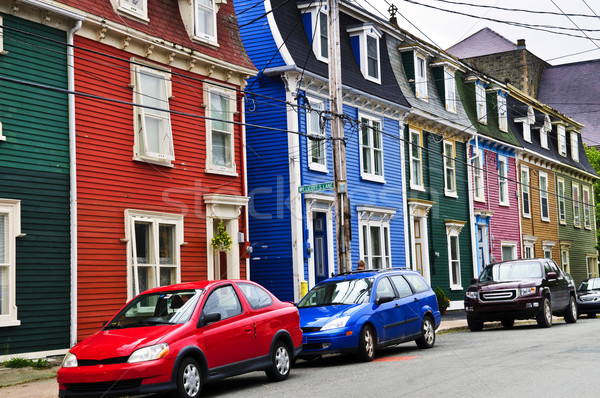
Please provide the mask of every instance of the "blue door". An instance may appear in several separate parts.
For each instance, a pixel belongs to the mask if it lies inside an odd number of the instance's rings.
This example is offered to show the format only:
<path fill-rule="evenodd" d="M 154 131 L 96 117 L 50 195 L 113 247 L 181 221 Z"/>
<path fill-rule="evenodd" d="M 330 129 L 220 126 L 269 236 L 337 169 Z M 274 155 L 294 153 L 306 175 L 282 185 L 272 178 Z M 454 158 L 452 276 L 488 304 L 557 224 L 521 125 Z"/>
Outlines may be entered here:
<path fill-rule="evenodd" d="M 328 263 L 327 242 L 326 213 L 320 212 L 314 212 L 313 217 L 314 253 L 314 267 L 315 283 L 318 283 L 327 278 Z"/>

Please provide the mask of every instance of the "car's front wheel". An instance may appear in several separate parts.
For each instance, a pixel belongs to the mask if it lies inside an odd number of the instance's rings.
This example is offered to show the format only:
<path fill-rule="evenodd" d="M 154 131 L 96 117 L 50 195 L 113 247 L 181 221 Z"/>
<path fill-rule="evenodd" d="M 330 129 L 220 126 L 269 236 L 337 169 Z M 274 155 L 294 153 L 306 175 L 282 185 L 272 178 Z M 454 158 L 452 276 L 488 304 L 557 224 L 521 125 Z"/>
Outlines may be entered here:
<path fill-rule="evenodd" d="M 536 318 L 537 323 L 540 328 L 548 328 L 552 326 L 552 312 L 551 303 L 549 298 L 545 297 L 542 302 L 542 307 Z"/>
<path fill-rule="evenodd" d="M 569 301 L 569 305 L 567 309 L 565 310 L 564 317 L 566 323 L 574 323 L 577 321 L 578 315 L 577 304 L 574 297 L 570 295 Z"/>
<path fill-rule="evenodd" d="M 435 326 L 433 321 L 430 316 L 425 316 L 423 320 L 421 331 L 421 337 L 415 341 L 418 347 L 423 349 L 432 348 L 435 342 Z"/>
<path fill-rule="evenodd" d="M 483 322 L 481 321 L 474 320 L 468 317 L 467 318 L 467 323 L 469 330 L 476 332 L 477 331 L 481 331 L 483 328 Z"/>
<path fill-rule="evenodd" d="M 291 368 L 291 358 L 290 351 L 287 345 L 281 341 L 278 341 L 273 348 L 272 355 L 272 366 L 265 371 L 265 372 L 270 381 L 282 381 L 288 378 Z"/>
<path fill-rule="evenodd" d="M 375 336 L 372 328 L 368 325 L 364 325 L 360 332 L 358 349 L 357 354 L 357 359 L 361 361 L 366 362 L 372 361 L 375 357 Z"/>
<path fill-rule="evenodd" d="M 190 357 L 184 359 L 179 368 L 177 378 L 177 393 L 179 398 L 195 398 L 200 396 L 201 386 L 202 382 L 201 377 L 201 372 L 199 367 L 197 361 Z"/>

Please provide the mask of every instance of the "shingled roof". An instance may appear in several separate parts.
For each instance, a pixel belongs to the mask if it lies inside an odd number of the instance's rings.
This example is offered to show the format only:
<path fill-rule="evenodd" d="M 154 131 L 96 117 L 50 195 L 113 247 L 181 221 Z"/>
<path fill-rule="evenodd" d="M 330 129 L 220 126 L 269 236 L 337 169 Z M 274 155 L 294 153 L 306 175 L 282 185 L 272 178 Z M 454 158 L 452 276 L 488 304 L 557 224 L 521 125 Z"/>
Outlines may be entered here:
<path fill-rule="evenodd" d="M 501 35 L 487 27 L 477 32 L 449 48 L 445 51 L 460 59 L 470 58 L 510 51 L 517 49 L 516 45 Z"/>

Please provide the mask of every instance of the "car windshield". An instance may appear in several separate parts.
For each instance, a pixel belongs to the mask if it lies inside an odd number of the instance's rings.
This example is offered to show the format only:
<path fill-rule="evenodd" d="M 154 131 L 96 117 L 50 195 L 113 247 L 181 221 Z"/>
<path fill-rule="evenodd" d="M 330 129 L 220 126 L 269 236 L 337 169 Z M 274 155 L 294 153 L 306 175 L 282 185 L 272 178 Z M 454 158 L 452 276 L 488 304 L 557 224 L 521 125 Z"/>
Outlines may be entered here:
<path fill-rule="evenodd" d="M 368 302 L 373 284 L 373 278 L 362 278 L 358 279 L 353 279 L 320 284 L 316 286 L 302 299 L 298 305 L 299 308 L 333 305 L 339 305 L 356 304 Z"/>
<path fill-rule="evenodd" d="M 187 290 L 160 292 L 140 295 L 133 300 L 118 314 L 106 325 L 105 329 L 124 328 L 154 325 L 175 324 L 181 324 L 187 322 L 190 318 L 203 291 L 201 288 L 197 290 Z"/>
<path fill-rule="evenodd" d="M 482 282 L 499 281 L 497 282 L 506 281 L 510 281 L 528 279 L 538 279 L 542 277 L 542 270 L 538 261 L 516 261 L 514 262 L 510 262 L 494 264 L 489 266 L 484 269 L 480 277 L 480 281 Z"/>
<path fill-rule="evenodd" d="M 582 281 L 580 285 L 578 286 L 577 290 L 579 291 L 583 291 L 600 290 L 600 279 L 589 279 L 591 280 Z"/>

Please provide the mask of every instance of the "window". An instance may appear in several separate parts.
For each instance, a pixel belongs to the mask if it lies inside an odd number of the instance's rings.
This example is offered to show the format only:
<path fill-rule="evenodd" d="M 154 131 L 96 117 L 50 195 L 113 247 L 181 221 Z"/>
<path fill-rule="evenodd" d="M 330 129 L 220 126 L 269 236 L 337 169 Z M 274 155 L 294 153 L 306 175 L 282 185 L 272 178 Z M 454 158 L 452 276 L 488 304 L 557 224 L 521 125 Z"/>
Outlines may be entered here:
<path fill-rule="evenodd" d="M 570 273 L 569 251 L 569 249 L 567 248 L 561 248 L 561 266 L 562 270 L 568 273 Z"/>
<path fill-rule="evenodd" d="M 507 158 L 503 156 L 498 156 L 498 164 L 499 186 L 499 201 L 500 205 L 504 205 L 509 206 L 508 183 L 507 175 L 508 171 L 508 167 Z"/>
<path fill-rule="evenodd" d="M 586 256 L 587 277 L 590 278 L 594 277 L 595 278 L 599 276 L 598 269 L 598 261 L 597 257 L 592 255 L 590 255 Z"/>
<path fill-rule="evenodd" d="M 557 128 L 557 134 L 558 146 L 559 154 L 562 156 L 567 156 L 567 152 L 565 126 L 563 125 L 558 125 Z"/>
<path fill-rule="evenodd" d="M 579 189 L 579 185 L 573 182 L 572 187 L 572 191 L 573 213 L 573 222 L 575 227 L 580 227 L 580 220 Z"/>
<path fill-rule="evenodd" d="M 404 277 L 400 275 L 395 275 L 390 277 L 391 280 L 398 293 L 399 298 L 402 298 L 410 296 L 413 294 L 412 290 L 410 286 Z"/>
<path fill-rule="evenodd" d="M 170 73 L 139 65 L 133 65 L 134 83 L 134 102 L 140 106 L 134 106 L 134 122 L 136 145 L 134 158 L 167 165 L 175 159 L 174 154 L 169 107 L 170 87 Z"/>
<path fill-rule="evenodd" d="M 358 205 L 357 209 L 359 216 L 359 228 L 360 234 L 359 238 L 360 244 L 360 256 L 365 262 L 365 269 L 379 269 L 392 267 L 392 263 L 390 247 L 390 221 L 395 213 L 395 209 L 370 206 L 362 206 Z"/>
<path fill-rule="evenodd" d="M 118 10 L 123 12 L 131 16 L 139 18 L 143 20 L 148 21 L 147 12 L 147 0 L 117 0 Z"/>
<path fill-rule="evenodd" d="M 453 113 L 457 113 L 456 88 L 454 70 L 446 67 L 444 69 L 444 76 L 445 98 L 445 102 L 446 110 Z"/>
<path fill-rule="evenodd" d="M 329 54 L 328 37 L 328 23 L 327 14 L 324 12 L 318 12 L 319 18 L 318 26 L 319 28 L 318 32 L 318 36 L 319 40 L 317 41 L 319 48 L 314 50 L 316 55 L 318 53 L 317 58 L 326 62 L 328 61 Z"/>
<path fill-rule="evenodd" d="M 536 237 L 529 235 L 523 235 L 523 247 L 524 249 L 523 258 L 535 258 L 535 243 L 537 239 Z"/>
<path fill-rule="evenodd" d="M 380 57 L 379 40 L 382 34 L 372 23 L 367 23 L 360 26 L 355 26 L 347 29 L 356 60 L 365 79 L 372 81 L 376 83 L 380 83 Z"/>
<path fill-rule="evenodd" d="M 584 221 L 584 225 L 586 229 L 591 229 L 590 206 L 590 191 L 589 187 L 585 186 L 582 186 L 583 205 Z"/>
<path fill-rule="evenodd" d="M 483 170 L 484 156 L 483 150 L 480 149 L 474 150 L 473 169 L 474 191 L 474 200 L 482 202 L 486 201 L 485 200 L 484 185 Z"/>
<path fill-rule="evenodd" d="M 558 203 L 559 221 L 562 225 L 566 223 L 566 217 L 565 196 L 565 191 L 564 187 L 565 187 L 564 179 L 560 178 L 557 178 L 557 187 Z"/>
<path fill-rule="evenodd" d="M 151 288 L 173 284 L 180 281 L 180 246 L 183 241 L 183 216 L 181 215 L 133 210 L 125 210 L 126 239 L 128 239 L 130 257 L 129 261 L 130 267 L 129 291 L 132 296 Z"/>
<path fill-rule="evenodd" d="M 410 144 L 409 148 L 410 164 L 410 184 L 412 189 L 416 189 L 423 190 L 423 181 L 422 158 L 422 145 L 421 132 L 414 130 L 410 130 Z"/>
<path fill-rule="evenodd" d="M 308 163 L 310 169 L 320 171 L 327 172 L 326 155 L 326 146 L 324 126 L 321 121 L 321 113 L 324 109 L 324 105 L 323 102 L 315 99 L 309 99 L 309 106 L 306 111 L 306 120 L 308 139 L 307 138 L 308 152 Z"/>
<path fill-rule="evenodd" d="M 578 162 L 579 162 L 579 150 L 578 137 L 578 133 L 576 132 L 572 132 L 570 133 L 571 143 L 571 153 L 572 159 Z"/>
<path fill-rule="evenodd" d="M 21 236 L 20 209 L 20 201 L 16 200 L 0 199 L 0 327 L 7 326 L 16 326 L 21 324 L 17 317 L 16 294 L 16 238 Z"/>
<path fill-rule="evenodd" d="M 302 18 L 309 42 L 312 43 L 312 49 L 315 56 L 318 60 L 327 63 L 329 56 L 328 33 L 327 3 L 318 1 L 314 2 L 300 2 L 296 5 L 302 13 Z"/>
<path fill-rule="evenodd" d="M 516 259 L 517 255 L 516 256 L 517 245 L 514 243 L 502 243 L 501 248 L 502 261 Z"/>
<path fill-rule="evenodd" d="M 546 172 L 540 171 L 539 174 L 540 203 L 541 209 L 541 217 L 542 221 L 550 221 L 549 211 L 548 190 L 548 177 Z"/>
<path fill-rule="evenodd" d="M 445 195 L 457 197 L 456 182 L 455 157 L 455 151 L 454 142 L 448 141 L 443 141 L 444 151 L 444 165 L 445 187 Z"/>
<path fill-rule="evenodd" d="M 427 75 L 427 62 L 425 58 L 419 54 L 415 53 L 415 93 L 416 97 L 424 100 L 428 100 L 428 93 L 427 86 L 428 82 Z"/>
<path fill-rule="evenodd" d="M 384 171 L 383 156 L 383 146 L 381 128 L 381 121 L 365 116 L 361 116 L 361 174 L 362 178 L 383 182 Z"/>
<path fill-rule="evenodd" d="M 424 292 L 430 290 L 428 283 L 424 280 L 422 276 L 417 274 L 406 274 L 404 276 L 408 282 L 409 282 L 413 289 L 415 293 L 419 293 Z"/>
<path fill-rule="evenodd" d="M 214 0 L 195 0 L 195 23 L 194 36 L 202 40 L 217 43 L 216 25 L 216 10 Z"/>
<path fill-rule="evenodd" d="M 530 200 L 530 178 L 529 169 L 523 165 L 521 168 L 521 181 L 522 203 L 522 211 L 523 217 L 529 218 L 531 217 Z"/>
<path fill-rule="evenodd" d="M 207 130 L 207 146 L 206 169 L 207 172 L 231 175 L 236 175 L 236 165 L 234 161 L 234 147 L 235 141 L 234 133 L 233 116 L 236 111 L 235 93 L 229 90 L 211 87 L 206 92 L 207 100 L 206 115 L 208 119 L 206 120 Z"/>
<path fill-rule="evenodd" d="M 226 319 L 241 314 L 243 310 L 239 299 L 232 285 L 227 285 L 215 289 L 207 298 L 202 311 L 202 316 L 212 313 L 220 313 L 221 317 L 220 319 Z"/>
<path fill-rule="evenodd" d="M 487 124 L 487 110 L 485 84 L 478 80 L 475 85 L 476 102 L 477 120 L 482 124 Z"/>
<path fill-rule="evenodd" d="M 252 309 L 256 310 L 270 306 L 273 302 L 270 294 L 261 287 L 248 283 L 240 282 L 238 286 L 252 308 Z"/>
<path fill-rule="evenodd" d="M 498 113 L 498 125 L 500 130 L 506 132 L 508 131 L 507 116 L 507 102 L 506 97 L 507 93 L 503 93 L 502 91 L 498 91 L 497 95 Z"/>
<path fill-rule="evenodd" d="M 550 119 L 548 115 L 546 115 L 544 119 L 544 124 L 540 130 L 540 143 L 541 147 L 545 149 L 549 149 L 548 142 L 548 134 L 552 129 L 552 127 Z"/>
<path fill-rule="evenodd" d="M 523 139 L 527 142 L 532 143 L 531 134 L 531 125 L 535 124 L 535 116 L 533 108 L 529 105 L 527 112 L 527 116 L 513 119 L 516 122 L 521 122 L 523 127 Z"/>
<path fill-rule="evenodd" d="M 448 257 L 450 281 L 450 289 L 462 289 L 460 262 L 460 253 L 459 236 L 460 232 L 464 226 L 466 222 L 454 221 L 445 221 L 447 235 Z"/>

